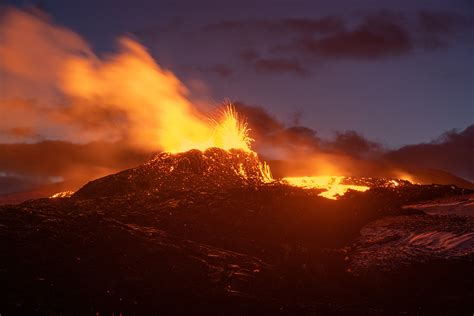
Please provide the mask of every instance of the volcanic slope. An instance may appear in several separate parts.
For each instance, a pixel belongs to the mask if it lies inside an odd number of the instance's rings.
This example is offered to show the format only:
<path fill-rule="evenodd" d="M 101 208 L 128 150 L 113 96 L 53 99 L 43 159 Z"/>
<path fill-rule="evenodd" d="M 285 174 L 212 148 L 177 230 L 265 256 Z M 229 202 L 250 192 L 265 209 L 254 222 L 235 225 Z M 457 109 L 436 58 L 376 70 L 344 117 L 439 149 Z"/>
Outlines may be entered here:
<path fill-rule="evenodd" d="M 210 148 L 203 152 L 196 150 L 173 154 L 166 152 L 157 154 L 150 160 L 141 166 L 112 175 L 90 182 L 78 191 L 74 196 L 85 198 L 125 195 L 134 193 L 149 194 L 155 192 L 193 190 L 203 190 L 207 191 L 224 190 L 238 187 L 253 186 L 259 186 L 265 184 L 265 176 L 262 172 L 263 165 L 255 153 L 232 149 L 228 151 L 217 148 Z"/>

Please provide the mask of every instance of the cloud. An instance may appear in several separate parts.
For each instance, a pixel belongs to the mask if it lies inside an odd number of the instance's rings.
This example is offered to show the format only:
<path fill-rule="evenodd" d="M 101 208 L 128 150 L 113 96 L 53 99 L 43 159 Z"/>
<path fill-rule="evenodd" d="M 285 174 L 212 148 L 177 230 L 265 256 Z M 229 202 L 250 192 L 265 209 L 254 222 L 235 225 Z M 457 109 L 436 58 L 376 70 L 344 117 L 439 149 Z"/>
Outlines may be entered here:
<path fill-rule="evenodd" d="M 376 142 L 368 140 L 360 134 L 355 131 L 347 131 L 343 132 L 335 132 L 335 138 L 326 144 L 326 148 L 340 152 L 342 152 L 350 155 L 356 157 L 372 156 L 381 152 L 382 150 L 382 145 Z"/>
<path fill-rule="evenodd" d="M 405 146 L 387 154 L 387 159 L 397 163 L 409 166 L 424 166 L 427 168 L 439 169 L 451 172 L 467 179 L 474 180 L 474 165 L 473 161 L 474 153 L 474 124 L 459 132 L 454 130 L 446 133 L 434 142 Z"/>
<path fill-rule="evenodd" d="M 44 141 L 37 143 L 0 144 L 0 182 L 4 185 L 0 185 L 0 194 L 16 192 L 27 189 L 31 189 L 56 182 L 67 181 L 70 190 L 74 190 L 92 179 L 96 178 L 138 165 L 151 155 L 150 151 L 142 151 L 132 148 L 126 143 L 95 142 L 86 144 L 77 144 L 61 141 Z"/>
<path fill-rule="evenodd" d="M 236 109 L 242 116 L 246 118 L 248 123 L 251 128 L 252 133 L 253 137 L 258 138 L 261 136 L 267 136 L 277 131 L 284 129 L 284 124 L 277 119 L 273 116 L 264 108 L 260 106 L 253 105 L 249 105 L 245 103 L 237 101 L 234 105 Z"/>
<path fill-rule="evenodd" d="M 317 58 L 335 59 L 340 58 L 369 59 L 373 59 L 406 54 L 412 50 L 413 46 L 411 35 L 402 25 L 403 17 L 399 14 L 391 12 L 383 12 L 366 16 L 353 30 L 344 30 L 336 32 L 327 36 L 317 38 L 304 36 L 297 39 L 289 44 L 277 47 L 276 50 L 293 52 Z"/>
<path fill-rule="evenodd" d="M 204 31 L 219 32 L 227 32 L 231 31 L 246 32 L 272 33 L 281 34 L 285 33 L 289 34 L 292 33 L 299 34 L 304 33 L 308 34 L 319 33 L 327 33 L 340 31 L 344 29 L 344 23 L 341 18 L 332 16 L 328 16 L 320 18 L 287 18 L 271 20 L 270 19 L 256 20 L 225 20 L 203 26 L 201 29 Z"/>
<path fill-rule="evenodd" d="M 311 69 L 315 64 L 325 61 L 335 61 L 345 59 L 367 61 L 394 58 L 405 56 L 417 51 L 427 52 L 449 46 L 455 41 L 465 42 L 465 38 L 458 36 L 473 28 L 474 18 L 468 14 L 451 11 L 430 10 L 406 11 L 383 10 L 370 12 L 363 15 L 329 16 L 318 18 L 245 19 L 241 20 L 225 20 L 205 25 L 201 29 L 205 36 L 209 36 L 222 42 L 232 39 L 230 46 L 235 45 L 239 53 L 235 54 L 242 63 L 261 74 L 309 74 Z"/>

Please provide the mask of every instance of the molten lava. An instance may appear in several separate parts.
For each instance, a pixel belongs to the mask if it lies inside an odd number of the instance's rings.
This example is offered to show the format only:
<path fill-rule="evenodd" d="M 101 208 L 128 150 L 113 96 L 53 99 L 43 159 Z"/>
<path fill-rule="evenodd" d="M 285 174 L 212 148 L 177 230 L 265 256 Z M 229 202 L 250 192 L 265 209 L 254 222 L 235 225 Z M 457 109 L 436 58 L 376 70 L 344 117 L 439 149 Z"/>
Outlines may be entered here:
<path fill-rule="evenodd" d="M 73 191 L 63 191 L 54 194 L 49 197 L 50 199 L 63 198 L 71 197 L 74 193 Z"/>
<path fill-rule="evenodd" d="M 249 129 L 246 121 L 242 118 L 240 118 L 234 107 L 230 104 L 228 104 L 217 119 L 213 119 L 200 137 L 201 141 L 191 141 L 184 143 L 178 152 L 181 152 L 193 149 L 197 149 L 203 151 L 209 148 L 220 148 L 225 150 L 238 149 L 248 152 L 253 152 L 250 147 L 250 145 L 253 139 L 249 137 Z M 168 151 L 175 152 L 171 147 Z"/>
<path fill-rule="evenodd" d="M 337 199 L 338 196 L 342 196 L 349 190 L 353 190 L 363 192 L 369 190 L 369 186 L 343 184 L 341 182 L 346 178 L 342 176 L 312 176 L 310 177 L 306 176 L 304 177 L 289 177 L 283 178 L 283 182 L 293 186 L 300 187 L 307 189 L 322 189 L 326 190 L 318 195 L 331 199 Z"/>

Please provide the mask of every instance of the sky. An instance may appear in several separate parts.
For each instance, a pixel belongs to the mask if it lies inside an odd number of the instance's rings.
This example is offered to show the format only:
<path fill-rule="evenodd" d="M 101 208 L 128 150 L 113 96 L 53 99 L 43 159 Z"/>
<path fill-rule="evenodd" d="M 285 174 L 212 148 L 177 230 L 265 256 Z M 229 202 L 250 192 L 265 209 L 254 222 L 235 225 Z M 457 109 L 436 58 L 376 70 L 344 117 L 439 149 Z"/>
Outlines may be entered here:
<path fill-rule="evenodd" d="M 330 173 L 343 175 L 406 178 L 417 182 L 471 185 L 456 176 L 474 182 L 474 1 L 372 1 L 368 0 L 334 1 L 106 1 L 0 0 L 0 196 L 32 191 L 49 185 L 51 193 L 61 189 L 77 189 L 87 181 L 144 163 L 154 151 L 185 149 L 200 136 L 209 134 L 211 126 L 207 115 L 225 102 L 231 101 L 248 120 L 254 149 L 268 161 L 286 161 L 288 165 L 276 163 L 270 167 L 282 176 L 300 169 L 301 175 Z"/>
<path fill-rule="evenodd" d="M 118 37 L 125 35 L 131 36 L 148 48 L 158 64 L 171 70 L 198 96 L 210 102 L 219 103 L 226 99 L 261 106 L 286 123 L 310 126 L 322 136 L 331 136 L 336 131 L 353 130 L 390 148 L 395 148 L 408 144 L 431 141 L 444 132 L 453 129 L 463 130 L 473 122 L 474 114 L 474 4 L 470 1 L 204 1 L 58 1 L 46 0 L 35 2 L 3 0 L 2 3 L 23 7 L 33 4 L 48 13 L 57 24 L 67 27 L 85 38 L 99 56 L 116 50 Z"/>

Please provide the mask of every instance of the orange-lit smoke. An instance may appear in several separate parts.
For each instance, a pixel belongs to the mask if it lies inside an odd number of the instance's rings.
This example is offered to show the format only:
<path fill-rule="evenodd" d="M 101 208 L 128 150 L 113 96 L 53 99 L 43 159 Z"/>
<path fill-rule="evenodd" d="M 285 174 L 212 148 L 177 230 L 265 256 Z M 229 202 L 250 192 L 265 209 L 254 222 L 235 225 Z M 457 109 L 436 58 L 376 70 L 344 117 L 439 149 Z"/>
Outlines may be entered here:
<path fill-rule="evenodd" d="M 119 51 L 101 58 L 95 55 L 85 40 L 68 29 L 52 24 L 50 20 L 39 13 L 8 9 L 2 15 L 0 25 L 2 32 L 0 44 L 0 73 L 6 77 L 6 87 L 0 97 L 0 108 L 8 122 L 1 125 L 3 141 L 18 141 L 18 137 L 37 136 L 50 139 L 61 139 L 78 142 L 124 140 L 131 145 L 146 150 L 184 151 L 192 148 L 203 149 L 210 147 L 237 148 L 249 151 L 250 140 L 247 128 L 230 106 L 213 121 L 200 113 L 188 98 L 189 91 L 173 73 L 160 67 L 142 45 L 129 38 L 120 38 Z M 14 99 L 29 97 L 29 101 Z M 30 133 L 18 133 L 19 129 Z"/>

